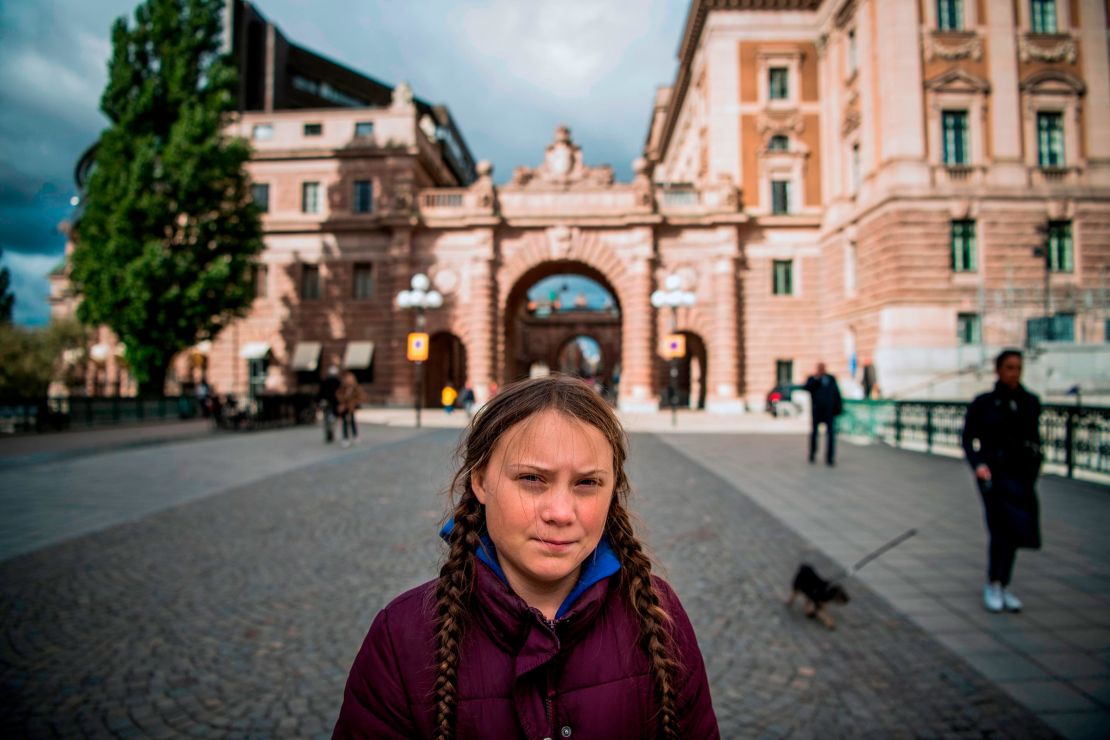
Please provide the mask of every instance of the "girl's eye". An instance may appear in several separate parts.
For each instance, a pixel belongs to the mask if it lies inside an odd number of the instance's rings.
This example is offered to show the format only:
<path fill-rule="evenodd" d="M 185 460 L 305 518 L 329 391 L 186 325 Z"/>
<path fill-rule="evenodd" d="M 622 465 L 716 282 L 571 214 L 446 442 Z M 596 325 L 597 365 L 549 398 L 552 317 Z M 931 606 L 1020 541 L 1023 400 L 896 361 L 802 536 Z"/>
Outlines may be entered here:
<path fill-rule="evenodd" d="M 588 486 L 593 487 L 600 486 L 600 481 L 596 479 L 586 479 L 579 481 L 578 486 Z"/>
<path fill-rule="evenodd" d="M 534 474 L 523 474 L 519 476 L 518 480 L 529 483 L 537 483 L 541 480 L 539 476 Z"/>

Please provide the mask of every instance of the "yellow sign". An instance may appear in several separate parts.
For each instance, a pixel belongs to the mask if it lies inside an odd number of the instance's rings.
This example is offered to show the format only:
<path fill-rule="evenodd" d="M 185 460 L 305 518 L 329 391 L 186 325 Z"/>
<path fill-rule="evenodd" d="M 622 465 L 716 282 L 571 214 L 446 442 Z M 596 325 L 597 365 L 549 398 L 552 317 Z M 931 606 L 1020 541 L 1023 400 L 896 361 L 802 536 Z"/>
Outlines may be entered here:
<path fill-rule="evenodd" d="M 665 359 L 677 359 L 685 357 L 686 351 L 686 337 L 681 334 L 668 334 L 665 338 L 664 350 L 663 355 Z"/>
<path fill-rule="evenodd" d="M 408 333 L 407 352 L 407 357 L 408 361 L 421 362 L 428 360 L 429 334 L 421 332 Z"/>

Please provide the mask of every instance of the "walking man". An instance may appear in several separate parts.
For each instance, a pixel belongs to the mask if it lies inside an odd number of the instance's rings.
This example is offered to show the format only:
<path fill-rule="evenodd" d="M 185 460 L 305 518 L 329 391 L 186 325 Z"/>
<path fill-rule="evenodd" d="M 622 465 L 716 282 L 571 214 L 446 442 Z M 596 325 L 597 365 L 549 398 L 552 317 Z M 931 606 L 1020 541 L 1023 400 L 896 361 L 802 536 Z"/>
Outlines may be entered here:
<path fill-rule="evenodd" d="M 807 378 L 804 388 L 811 395 L 811 428 L 808 460 L 814 464 L 817 450 L 819 426 L 824 423 L 826 430 L 826 463 L 830 466 L 835 465 L 835 432 L 836 417 L 842 413 L 842 398 L 835 377 L 827 373 L 825 363 L 817 363 L 815 373 Z"/>
<path fill-rule="evenodd" d="M 1009 589 L 1017 548 L 1039 549 L 1041 542 L 1038 501 L 1035 486 L 1042 460 L 1039 420 L 1041 409 L 1039 398 L 1021 386 L 1022 353 L 1009 348 L 996 357 L 997 381 L 993 391 L 977 396 L 967 409 L 962 440 L 964 451 L 975 476 L 983 504 L 989 536 L 987 581 L 983 593 L 984 605 L 989 612 L 1020 611 L 1023 604 Z"/>

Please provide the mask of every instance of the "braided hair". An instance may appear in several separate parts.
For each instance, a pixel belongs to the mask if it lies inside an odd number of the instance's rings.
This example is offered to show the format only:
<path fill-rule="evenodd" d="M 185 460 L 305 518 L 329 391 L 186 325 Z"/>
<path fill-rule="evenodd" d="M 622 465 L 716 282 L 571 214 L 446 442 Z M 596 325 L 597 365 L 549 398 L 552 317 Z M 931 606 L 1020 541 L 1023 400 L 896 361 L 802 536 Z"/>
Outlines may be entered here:
<path fill-rule="evenodd" d="M 487 467 L 499 438 L 517 424 L 543 411 L 553 410 L 599 429 L 611 445 L 615 477 L 613 495 L 605 530 L 621 565 L 620 588 L 640 621 L 640 643 L 650 662 L 660 708 L 660 735 L 665 738 L 679 738 L 676 707 L 677 656 L 669 628 L 670 620 L 652 580 L 650 560 L 636 536 L 625 505 L 631 490 L 623 465 L 628 454 L 625 433 L 613 410 L 592 388 L 579 379 L 561 374 L 509 384 L 476 413 L 458 450 L 461 463 L 449 489 L 453 498 L 458 497 L 451 514 L 455 522 L 448 539 L 449 549 L 436 584 L 435 694 L 436 714 L 434 737 L 438 740 L 451 740 L 454 736 L 457 706 L 460 649 L 476 578 L 475 557 L 485 530 L 485 513 L 473 489 L 472 477 Z"/>

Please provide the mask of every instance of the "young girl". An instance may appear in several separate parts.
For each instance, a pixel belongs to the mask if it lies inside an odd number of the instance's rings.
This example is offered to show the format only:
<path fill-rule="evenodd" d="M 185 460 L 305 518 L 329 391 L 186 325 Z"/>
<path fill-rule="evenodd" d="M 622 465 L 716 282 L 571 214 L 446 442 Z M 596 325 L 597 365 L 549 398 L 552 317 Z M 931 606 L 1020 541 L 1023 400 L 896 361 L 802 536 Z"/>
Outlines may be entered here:
<path fill-rule="evenodd" d="M 623 466 L 626 455 L 624 433 L 613 411 L 595 391 L 578 379 L 556 375 L 508 385 L 475 415 L 460 450 L 462 461 L 451 488 L 458 501 L 442 534 L 450 547 L 439 578 L 399 596 L 377 615 L 351 669 L 334 737 L 413 738 L 705 738 L 719 737 L 704 666 L 691 624 L 672 588 L 651 573 L 651 563 L 634 533 L 626 506 L 630 488 Z"/>

